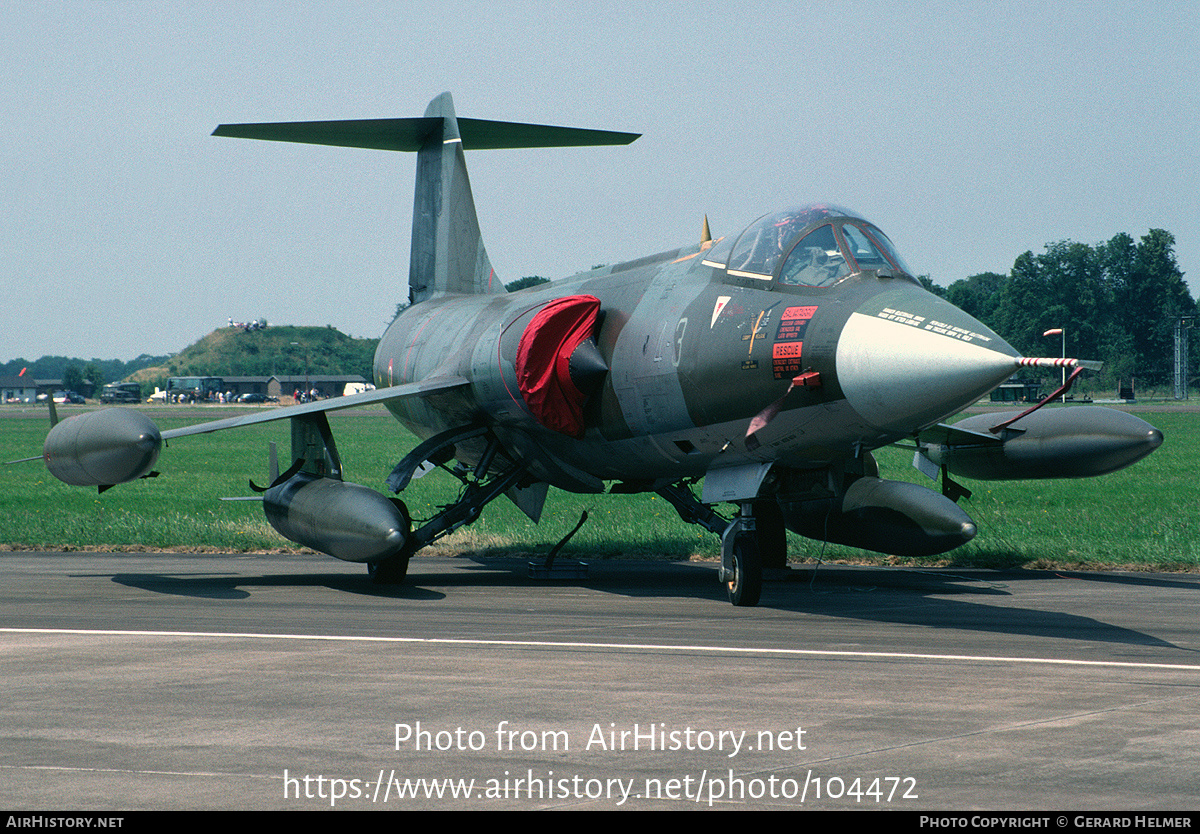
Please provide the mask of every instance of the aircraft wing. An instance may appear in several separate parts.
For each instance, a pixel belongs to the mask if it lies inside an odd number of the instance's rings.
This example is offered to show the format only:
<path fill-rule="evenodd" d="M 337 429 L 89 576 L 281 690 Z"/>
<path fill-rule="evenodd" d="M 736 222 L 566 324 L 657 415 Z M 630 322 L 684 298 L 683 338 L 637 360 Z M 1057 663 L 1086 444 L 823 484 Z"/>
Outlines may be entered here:
<path fill-rule="evenodd" d="M 946 424 L 938 424 L 920 432 L 918 436 L 918 442 L 922 445 L 961 446 L 973 447 L 1002 445 L 1002 440 L 994 435 L 984 432 L 960 428 Z"/>
<path fill-rule="evenodd" d="M 208 433 L 286 419 L 320 418 L 327 412 L 389 402 L 407 398 L 433 396 L 468 386 L 470 381 L 458 375 L 447 375 L 318 402 L 280 408 L 162 431 L 144 414 L 136 410 L 119 408 L 102 409 L 74 416 L 55 425 L 47 436 L 43 451 L 43 458 L 50 472 L 65 483 L 81 486 L 97 486 L 103 489 L 148 475 L 157 459 L 163 440 Z"/>
<path fill-rule="evenodd" d="M 421 397 L 468 385 L 470 381 L 460 376 L 443 376 L 306 404 L 285 407 L 163 431 L 160 436 L 165 440 L 268 422 L 299 417 L 320 412 L 329 412 L 398 400 L 413 397 Z"/>

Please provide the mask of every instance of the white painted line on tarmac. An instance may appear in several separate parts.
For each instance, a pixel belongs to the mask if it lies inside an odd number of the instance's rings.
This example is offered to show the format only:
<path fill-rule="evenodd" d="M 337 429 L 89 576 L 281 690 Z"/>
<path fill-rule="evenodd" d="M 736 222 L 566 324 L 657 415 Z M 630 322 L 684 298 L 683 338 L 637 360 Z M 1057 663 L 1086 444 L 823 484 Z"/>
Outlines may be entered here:
<path fill-rule="evenodd" d="M 531 648 L 561 650 L 594 649 L 625 651 L 677 652 L 684 651 L 707 653 L 758 655 L 769 657 L 812 657 L 858 659 L 908 660 L 1055 665 L 1066 666 L 1170 670 L 1200 672 L 1200 665 L 1147 662 L 1128 662 L 1051 658 L 885 652 L 680 644 L 618 643 L 468 638 L 435 638 L 232 632 L 34 628 L 0 627 L 0 634 L 49 634 L 90 637 L 118 636 L 124 637 L 243 639 L 441 645 L 484 646 L 502 648 Z"/>

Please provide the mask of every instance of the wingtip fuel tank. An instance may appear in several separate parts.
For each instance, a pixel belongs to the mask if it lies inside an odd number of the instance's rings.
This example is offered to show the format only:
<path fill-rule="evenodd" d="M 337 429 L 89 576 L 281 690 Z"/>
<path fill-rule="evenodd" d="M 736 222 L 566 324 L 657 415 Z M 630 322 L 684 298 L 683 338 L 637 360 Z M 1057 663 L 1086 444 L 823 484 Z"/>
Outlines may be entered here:
<path fill-rule="evenodd" d="M 161 432 L 147 416 L 129 409 L 109 408 L 69 417 L 55 425 L 48 434 L 43 447 L 43 458 L 48 469 L 56 478 L 70 485 L 106 487 L 138 479 L 148 474 L 156 463 L 162 444 Z"/>

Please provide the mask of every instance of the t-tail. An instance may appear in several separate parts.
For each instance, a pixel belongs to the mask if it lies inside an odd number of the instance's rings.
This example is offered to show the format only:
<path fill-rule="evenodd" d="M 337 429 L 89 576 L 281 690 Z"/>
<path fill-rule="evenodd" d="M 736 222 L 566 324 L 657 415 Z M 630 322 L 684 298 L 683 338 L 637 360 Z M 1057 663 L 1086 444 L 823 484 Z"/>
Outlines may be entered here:
<path fill-rule="evenodd" d="M 414 204 L 408 299 L 414 304 L 440 295 L 501 293 L 505 289 L 491 266 L 480 232 L 464 156 L 464 150 L 629 144 L 640 134 L 462 118 L 456 117 L 451 96 L 447 91 L 434 99 L 420 118 L 220 125 L 213 135 L 255 139 L 414 152 L 418 154 Z"/>

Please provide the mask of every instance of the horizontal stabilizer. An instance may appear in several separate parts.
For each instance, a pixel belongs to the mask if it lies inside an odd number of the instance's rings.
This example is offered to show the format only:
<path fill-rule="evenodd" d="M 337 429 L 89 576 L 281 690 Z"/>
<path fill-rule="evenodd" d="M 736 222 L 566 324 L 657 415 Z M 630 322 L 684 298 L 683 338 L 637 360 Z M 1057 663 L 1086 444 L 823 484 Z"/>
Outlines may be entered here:
<path fill-rule="evenodd" d="M 444 125 L 441 117 L 293 122 L 219 125 L 212 135 L 217 136 L 397 151 L 418 152 L 431 135 L 440 135 Z M 629 144 L 641 135 L 631 133 L 464 118 L 458 118 L 457 123 L 464 150 L 515 148 L 568 147 Z"/>
<path fill-rule="evenodd" d="M 434 98 L 420 118 L 221 124 L 212 134 L 216 136 L 417 153 L 411 254 L 409 264 L 409 300 L 412 305 L 436 296 L 503 293 L 504 285 L 495 274 L 482 241 L 464 157 L 465 150 L 512 148 L 571 147 L 630 144 L 641 134 L 589 129 L 466 118 L 457 118 L 449 91 Z"/>

